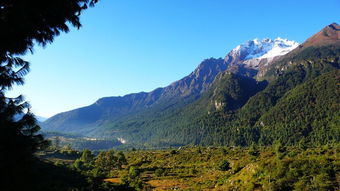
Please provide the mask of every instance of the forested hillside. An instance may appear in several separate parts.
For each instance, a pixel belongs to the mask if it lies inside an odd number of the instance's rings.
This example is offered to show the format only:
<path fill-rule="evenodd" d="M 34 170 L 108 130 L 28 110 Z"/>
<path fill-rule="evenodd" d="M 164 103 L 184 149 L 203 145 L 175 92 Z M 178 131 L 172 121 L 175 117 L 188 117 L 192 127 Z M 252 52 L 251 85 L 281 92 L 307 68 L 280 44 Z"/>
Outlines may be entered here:
<path fill-rule="evenodd" d="M 134 145 L 140 147 L 162 147 L 186 145 L 185 144 L 243 146 L 255 144 L 269 145 L 276 141 L 284 141 L 287 145 L 306 144 L 316 145 L 339 141 L 338 132 L 339 134 L 339 91 L 340 45 L 338 35 L 340 28 L 336 23 L 325 27 L 325 28 L 292 51 L 287 54 L 260 61 L 248 54 L 252 59 L 248 60 L 241 60 L 247 53 L 252 54 L 254 43 L 260 43 L 255 40 L 247 43 L 246 49 L 237 47 L 228 54 L 228 62 L 221 63 L 221 59 L 209 59 L 204 61 L 193 73 L 165 88 L 159 90 L 161 94 L 159 99 L 146 107 L 112 117 L 112 111 L 120 110 L 124 107 L 130 107 L 130 103 L 121 103 L 121 108 L 105 103 L 109 100 L 121 99 L 126 98 L 107 98 L 100 100 L 94 105 L 58 115 L 50 119 L 42 125 L 49 126 L 47 130 L 63 131 L 64 133 L 75 132 L 89 136 L 111 139 L 122 139 L 126 142 L 120 147 L 128 147 Z M 256 70 L 257 75 L 250 75 L 228 69 L 229 64 L 233 62 L 233 68 L 238 64 L 243 66 L 248 64 L 258 64 L 258 66 L 251 65 L 251 70 Z M 80 122 L 85 124 L 75 128 L 67 126 L 89 114 L 86 119 Z M 100 109 L 81 113 L 93 107 Z M 98 118 L 89 123 L 87 121 L 97 116 Z M 133 108 L 140 103 L 132 103 Z M 152 95 L 156 91 L 144 95 Z M 136 96 L 140 94 L 131 94 L 130 96 Z M 249 43 L 252 47 L 247 47 Z"/>
<path fill-rule="evenodd" d="M 274 79 L 266 87 L 266 82 L 257 82 L 249 78 L 226 73 L 217 77 L 211 89 L 198 100 L 181 109 L 169 109 L 153 118 L 153 115 L 132 119 L 125 125 L 127 132 L 121 135 L 124 137 L 130 137 L 139 142 L 150 142 L 153 146 L 190 144 L 217 145 L 249 145 L 253 143 L 271 144 L 276 140 L 284 140 L 288 144 L 298 144 L 301 139 L 312 144 L 322 144 L 338 140 L 339 124 L 339 93 L 338 89 L 339 77 L 339 48 L 331 47 L 307 48 L 291 62 L 295 62 L 285 71 L 276 75 Z M 324 52 L 321 57 L 315 57 L 315 52 Z M 139 133 L 129 134 L 131 128 Z"/>

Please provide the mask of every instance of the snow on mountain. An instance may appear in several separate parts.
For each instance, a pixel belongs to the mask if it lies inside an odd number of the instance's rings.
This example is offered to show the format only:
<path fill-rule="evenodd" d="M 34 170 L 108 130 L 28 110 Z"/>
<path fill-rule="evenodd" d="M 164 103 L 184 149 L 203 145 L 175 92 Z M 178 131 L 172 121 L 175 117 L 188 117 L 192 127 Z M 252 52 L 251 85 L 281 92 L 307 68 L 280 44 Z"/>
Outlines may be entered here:
<path fill-rule="evenodd" d="M 295 42 L 296 41 L 291 41 L 286 39 L 276 38 L 272 44 L 273 44 L 272 48 L 265 54 L 260 57 L 261 58 L 272 58 L 272 57 L 284 55 L 291 51 L 297 47 L 298 47 L 299 43 Z"/>
<path fill-rule="evenodd" d="M 256 38 L 256 39 L 248 41 L 238 46 L 228 53 L 225 58 L 225 62 L 228 66 L 228 71 L 251 77 L 253 77 L 259 73 L 261 73 L 267 67 L 275 60 L 280 59 L 278 57 L 286 54 L 294 49 L 299 46 L 299 43 L 285 39 L 279 38 L 274 39 L 274 40 L 267 38 L 260 40 Z"/>
<path fill-rule="evenodd" d="M 231 51 L 233 55 L 238 55 L 241 61 L 242 60 L 247 60 L 256 58 L 260 59 L 265 58 L 270 58 L 286 54 L 297 47 L 299 43 L 285 39 L 279 38 L 274 39 L 274 40 L 267 38 L 260 40 L 256 38 L 256 39 L 248 41 L 238 46 Z"/>

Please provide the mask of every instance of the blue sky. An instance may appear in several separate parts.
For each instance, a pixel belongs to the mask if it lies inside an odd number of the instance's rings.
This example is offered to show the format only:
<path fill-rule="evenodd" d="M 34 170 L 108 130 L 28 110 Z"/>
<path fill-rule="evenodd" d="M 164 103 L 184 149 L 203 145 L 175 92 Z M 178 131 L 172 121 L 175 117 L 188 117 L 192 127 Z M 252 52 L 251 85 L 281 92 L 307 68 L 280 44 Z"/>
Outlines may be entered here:
<path fill-rule="evenodd" d="M 16 87 L 7 94 L 13 96 L 23 94 L 30 103 L 36 115 L 48 117 L 57 113 L 92 104 L 100 97 L 124 95 L 130 93 L 145 91 L 150 91 L 158 87 L 165 86 L 189 74 L 203 59 L 213 57 L 223 57 L 233 48 L 239 44 L 251 39 L 268 37 L 273 38 L 280 37 L 301 42 L 332 22 L 340 23 L 340 0 L 287 0 L 283 1 L 269 0 L 247 1 L 203 0 L 102 0 L 95 7 L 85 11 L 81 18 L 83 26 L 80 30 L 72 29 L 69 33 L 60 35 L 53 43 L 43 48 L 36 46 L 33 55 L 25 55 L 26 59 L 31 62 L 31 71 L 26 78 L 26 84 L 21 87 Z"/>

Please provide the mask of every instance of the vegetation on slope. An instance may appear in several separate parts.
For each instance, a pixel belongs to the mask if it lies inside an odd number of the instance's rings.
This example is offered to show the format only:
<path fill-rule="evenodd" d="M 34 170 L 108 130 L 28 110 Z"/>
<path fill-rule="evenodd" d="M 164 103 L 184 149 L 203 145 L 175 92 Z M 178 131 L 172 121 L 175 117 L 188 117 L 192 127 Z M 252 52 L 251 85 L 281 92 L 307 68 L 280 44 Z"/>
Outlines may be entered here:
<path fill-rule="evenodd" d="M 287 55 L 291 62 L 285 69 L 277 68 L 278 72 L 271 74 L 273 79 L 267 86 L 265 82 L 257 82 L 250 78 L 224 72 L 217 77 L 208 91 L 200 96 L 191 96 L 179 99 L 172 99 L 157 104 L 133 116 L 125 116 L 118 120 L 102 122 L 101 127 L 96 130 L 95 136 L 107 135 L 106 139 L 115 138 L 123 137 L 128 143 L 119 147 L 124 148 L 134 146 L 143 147 L 155 147 L 162 148 L 170 146 L 180 146 L 188 144 L 203 145 L 224 145 L 233 146 L 237 145 L 244 146 L 254 144 L 270 145 L 277 140 L 284 140 L 287 145 L 296 145 L 302 142 L 313 145 L 317 145 L 339 141 L 339 106 L 338 75 L 340 48 L 333 46 L 328 47 L 309 47 L 293 55 Z"/>
<path fill-rule="evenodd" d="M 323 48 L 309 48 L 305 49 L 300 57 L 296 56 L 295 64 L 281 74 L 264 89 L 249 99 L 245 105 L 235 112 L 231 112 L 228 108 L 206 114 L 202 117 L 197 116 L 190 124 L 183 124 L 179 127 L 175 128 L 175 131 L 186 135 L 178 137 L 168 133 L 168 135 L 173 141 L 178 140 L 184 144 L 221 145 L 250 145 L 253 143 L 258 143 L 266 145 L 271 144 L 276 140 L 284 140 L 286 144 L 298 144 L 300 140 L 308 143 L 314 145 L 324 144 L 328 142 L 339 141 L 338 133 L 339 131 L 339 93 L 338 89 L 339 77 L 339 48 L 330 47 L 329 49 L 323 50 Z M 196 103 L 204 102 L 202 105 L 209 105 L 210 100 L 203 96 Z M 325 52 L 321 58 L 314 56 L 315 52 Z M 227 92 L 225 89 L 219 92 Z M 226 81 L 221 84 L 228 84 Z M 215 84 L 211 87 L 216 87 Z"/>
<path fill-rule="evenodd" d="M 250 147 L 183 147 L 178 149 L 156 150 L 137 150 L 122 152 L 109 151 L 101 152 L 96 156 L 87 149 L 78 155 L 78 159 L 68 160 L 59 160 L 58 165 L 63 166 L 72 171 L 80 174 L 88 179 L 93 180 L 91 184 L 97 188 L 114 190 L 118 188 L 125 190 L 209 190 L 213 191 L 238 190 L 325 190 L 331 191 L 339 189 L 340 167 L 338 154 L 339 150 L 339 145 L 327 145 L 316 148 L 294 147 L 286 147 L 278 143 L 270 147 L 259 147 L 254 145 Z M 82 188 L 75 183 L 73 188 Z M 56 158 L 49 158 L 49 160 L 56 160 Z M 104 157 L 107 162 L 103 163 Z"/>
<path fill-rule="evenodd" d="M 288 144 L 296 144 L 302 141 L 323 145 L 329 142 L 340 142 L 340 89 L 339 85 L 340 77 L 340 70 L 335 70 L 335 71 L 324 74 L 299 86 L 288 92 L 280 99 L 280 101 L 260 118 L 257 125 L 261 127 L 261 138 L 260 142 L 264 144 L 269 144 L 276 140 L 284 141 Z"/>

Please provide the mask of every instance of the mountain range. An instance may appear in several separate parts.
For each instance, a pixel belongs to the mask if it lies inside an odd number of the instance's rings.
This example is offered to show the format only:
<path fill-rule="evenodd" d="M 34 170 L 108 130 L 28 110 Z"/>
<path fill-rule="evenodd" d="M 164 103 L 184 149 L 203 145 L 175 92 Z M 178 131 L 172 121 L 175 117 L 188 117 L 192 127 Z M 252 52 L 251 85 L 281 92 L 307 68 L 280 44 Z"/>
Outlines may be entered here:
<path fill-rule="evenodd" d="M 175 146 L 188 144 L 231 145 L 249 145 L 253 143 L 270 144 L 278 140 L 283 140 L 288 144 L 296 144 L 302 140 L 314 144 L 327 141 L 339 141 L 339 136 L 334 136 L 340 132 L 339 80 L 340 56 L 340 25 L 332 23 L 308 39 L 302 44 L 285 39 L 256 39 L 248 41 L 231 50 L 224 58 L 210 58 L 202 61 L 196 69 L 187 76 L 163 88 L 158 88 L 150 92 L 142 92 L 116 97 L 107 97 L 101 98 L 91 105 L 58 114 L 43 122 L 41 126 L 44 131 L 79 134 L 85 136 L 124 140 L 125 144 L 151 146 Z"/>

